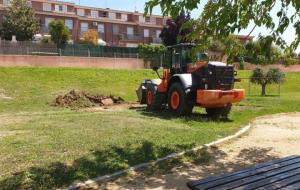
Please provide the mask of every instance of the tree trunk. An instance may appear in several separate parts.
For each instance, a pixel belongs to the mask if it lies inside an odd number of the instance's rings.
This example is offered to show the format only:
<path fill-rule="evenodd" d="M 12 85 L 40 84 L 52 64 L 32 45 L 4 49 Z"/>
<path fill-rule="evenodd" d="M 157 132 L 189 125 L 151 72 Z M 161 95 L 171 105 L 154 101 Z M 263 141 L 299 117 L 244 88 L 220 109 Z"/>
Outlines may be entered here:
<path fill-rule="evenodd" d="M 264 96 L 266 95 L 266 84 L 263 84 L 261 85 L 262 87 L 261 95 Z"/>

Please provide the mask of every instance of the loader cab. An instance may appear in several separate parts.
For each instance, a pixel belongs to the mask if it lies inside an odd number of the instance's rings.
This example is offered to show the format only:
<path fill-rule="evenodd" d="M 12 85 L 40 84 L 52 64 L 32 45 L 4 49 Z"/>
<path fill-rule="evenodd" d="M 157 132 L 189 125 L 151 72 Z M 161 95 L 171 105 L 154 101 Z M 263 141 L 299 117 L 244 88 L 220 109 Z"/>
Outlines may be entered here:
<path fill-rule="evenodd" d="M 172 75 L 177 74 L 181 74 L 188 73 L 188 67 L 196 63 L 200 60 L 204 60 L 208 61 L 208 58 L 206 54 L 202 53 L 195 53 L 194 54 L 193 49 L 196 45 L 192 43 L 184 43 L 182 44 L 175 45 L 173 46 L 169 46 L 168 49 L 171 56 L 170 70 L 171 74 Z"/>
<path fill-rule="evenodd" d="M 192 61 L 190 58 L 189 54 L 190 54 L 192 48 L 196 46 L 195 45 L 190 43 L 185 43 L 187 44 L 180 44 L 172 46 L 169 46 L 168 49 L 171 54 L 171 58 L 170 69 L 171 75 L 178 74 L 187 73 L 188 63 L 189 65 Z"/>

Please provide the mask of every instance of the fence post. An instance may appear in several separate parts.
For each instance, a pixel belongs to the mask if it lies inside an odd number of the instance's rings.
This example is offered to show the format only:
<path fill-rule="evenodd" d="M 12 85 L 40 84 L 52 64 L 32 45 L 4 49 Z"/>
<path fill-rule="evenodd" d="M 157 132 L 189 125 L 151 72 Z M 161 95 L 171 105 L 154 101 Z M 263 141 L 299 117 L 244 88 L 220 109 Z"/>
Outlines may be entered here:
<path fill-rule="evenodd" d="M 248 86 L 249 90 L 248 88 L 249 97 L 251 94 L 251 81 L 249 77 L 248 82 L 249 80 L 248 85 Z"/>
<path fill-rule="evenodd" d="M 281 83 L 280 82 L 278 88 L 279 98 L 281 95 Z"/>
<path fill-rule="evenodd" d="M 62 56 L 62 50 L 63 49 L 59 48 L 59 56 Z"/>
<path fill-rule="evenodd" d="M 137 65 L 137 69 L 139 69 L 139 53 L 137 53 L 136 55 L 137 63 L 136 61 Z"/>
<path fill-rule="evenodd" d="M 116 64 L 117 58 L 116 60 L 117 56 L 115 52 L 114 53 L 114 67 L 113 68 L 117 67 L 116 66 Z"/>
<path fill-rule="evenodd" d="M 26 47 L 26 54 L 29 55 L 29 47 Z"/>
<path fill-rule="evenodd" d="M 88 57 L 90 57 L 90 49 L 88 47 Z"/>
<path fill-rule="evenodd" d="M 75 56 L 75 52 L 74 45 L 72 47 L 73 54 L 73 58 Z"/>

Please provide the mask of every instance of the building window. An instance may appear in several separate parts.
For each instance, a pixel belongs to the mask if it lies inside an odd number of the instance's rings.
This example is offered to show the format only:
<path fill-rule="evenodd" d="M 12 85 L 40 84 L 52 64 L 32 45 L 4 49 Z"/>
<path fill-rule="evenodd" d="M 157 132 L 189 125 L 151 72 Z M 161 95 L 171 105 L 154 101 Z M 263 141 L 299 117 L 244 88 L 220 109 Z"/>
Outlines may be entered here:
<path fill-rule="evenodd" d="M 70 30 L 74 29 L 73 28 L 73 20 L 69 19 L 66 19 L 65 22 L 66 27 Z"/>
<path fill-rule="evenodd" d="M 149 23 L 150 21 L 150 17 L 148 16 L 146 17 L 145 18 L 145 22 Z"/>
<path fill-rule="evenodd" d="M 121 18 L 123 21 L 127 21 L 128 19 L 128 18 L 127 14 L 123 14 L 122 13 Z"/>
<path fill-rule="evenodd" d="M 116 19 L 121 19 L 122 17 L 121 18 L 121 13 L 117 13 L 116 15 Z"/>
<path fill-rule="evenodd" d="M 134 35 L 134 31 L 133 27 L 127 27 L 127 35 L 132 35 L 130 36 Z"/>
<path fill-rule="evenodd" d="M 149 29 L 144 29 L 144 37 L 149 37 Z"/>
<path fill-rule="evenodd" d="M 101 33 L 105 33 L 105 28 L 104 24 L 98 24 L 98 32 Z"/>
<path fill-rule="evenodd" d="M 49 3 L 43 3 L 43 11 L 51 11 L 52 9 L 51 4 Z"/>
<path fill-rule="evenodd" d="M 80 16 L 85 16 L 85 12 L 84 9 L 77 9 L 77 15 Z"/>
<path fill-rule="evenodd" d="M 48 28 L 50 22 L 54 21 L 54 18 L 45 18 L 45 27 Z"/>
<path fill-rule="evenodd" d="M 89 30 L 88 23 L 81 23 L 81 26 L 80 31 L 83 32 L 87 32 Z"/>
<path fill-rule="evenodd" d="M 98 11 L 92 10 L 91 11 L 91 17 L 94 18 L 98 18 L 99 14 Z"/>
<path fill-rule="evenodd" d="M 145 16 L 144 18 L 141 14 L 139 17 L 139 21 L 140 23 L 144 23 L 145 21 Z"/>
<path fill-rule="evenodd" d="M 7 6 L 11 5 L 11 0 L 3 0 L 3 5 Z"/>
<path fill-rule="evenodd" d="M 161 30 L 156 30 L 156 38 L 160 38 Z"/>
<path fill-rule="evenodd" d="M 118 35 L 119 33 L 119 26 L 117 25 L 113 25 L 113 33 L 114 35 Z"/>
<path fill-rule="evenodd" d="M 108 13 L 106 12 L 100 12 L 100 17 L 108 17 Z"/>
<path fill-rule="evenodd" d="M 116 13 L 114 13 L 110 12 L 109 14 L 109 18 L 112 19 L 116 19 Z"/>

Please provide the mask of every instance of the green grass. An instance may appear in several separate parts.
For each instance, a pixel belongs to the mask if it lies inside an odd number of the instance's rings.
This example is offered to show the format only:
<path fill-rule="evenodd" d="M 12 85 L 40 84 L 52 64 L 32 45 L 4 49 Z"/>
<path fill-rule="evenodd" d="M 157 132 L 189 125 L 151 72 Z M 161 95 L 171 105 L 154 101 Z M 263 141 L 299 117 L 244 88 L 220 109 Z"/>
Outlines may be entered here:
<path fill-rule="evenodd" d="M 259 86 L 251 86 L 251 95 L 246 100 L 234 107 L 229 121 L 212 121 L 205 117 L 203 109 L 196 109 L 192 116 L 177 118 L 165 111 L 158 113 L 149 113 L 142 109 L 107 112 L 91 113 L 80 111 L 74 111 L 50 106 L 55 97 L 72 89 L 78 89 L 93 93 L 117 95 L 123 97 L 128 101 L 136 101 L 135 90 L 141 81 L 146 78 L 154 78 L 155 74 L 148 70 L 129 71 L 125 70 L 79 69 L 22 68 L 0 68 L 0 91 L 14 99 L 0 99 L 0 189 L 21 189 L 25 188 L 46 189 L 65 187 L 73 183 L 113 172 L 140 163 L 156 159 L 171 153 L 191 148 L 231 134 L 257 116 L 275 113 L 300 111 L 300 73 L 287 73 L 287 81 L 281 88 L 282 95 L 277 97 L 277 85 L 268 87 L 268 92 L 273 96 L 259 97 Z M 248 88 L 248 81 L 237 84 L 238 88 Z M 240 77 L 248 77 L 250 72 L 240 72 Z"/>

